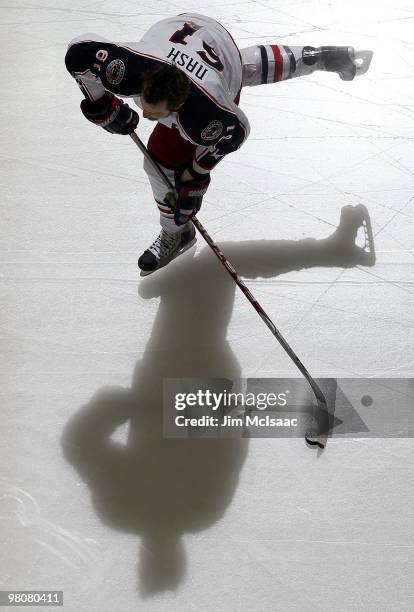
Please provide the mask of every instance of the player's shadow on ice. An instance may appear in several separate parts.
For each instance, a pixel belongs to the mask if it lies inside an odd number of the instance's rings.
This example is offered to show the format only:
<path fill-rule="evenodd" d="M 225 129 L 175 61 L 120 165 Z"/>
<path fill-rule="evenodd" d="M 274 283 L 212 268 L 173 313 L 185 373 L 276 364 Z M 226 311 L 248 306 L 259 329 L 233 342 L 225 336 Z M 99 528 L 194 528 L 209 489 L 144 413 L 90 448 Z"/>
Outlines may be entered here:
<path fill-rule="evenodd" d="M 195 259 L 187 255 L 140 283 L 140 295 L 145 298 L 160 296 L 161 300 L 145 352 L 135 368 L 131 388 L 105 388 L 97 392 L 88 405 L 80 409 L 66 425 L 62 440 L 65 458 L 70 462 L 90 489 L 94 507 L 101 520 L 109 526 L 141 537 L 139 572 L 141 594 L 146 595 L 178 587 L 185 575 L 186 559 L 182 535 L 198 532 L 210 527 L 223 516 L 233 497 L 248 447 L 248 439 L 164 439 L 162 432 L 162 378 L 217 378 L 238 379 L 241 374 L 239 365 L 226 339 L 226 333 L 234 302 L 235 285 L 207 247 Z M 346 246 L 352 243 L 355 232 L 353 225 L 343 224 L 330 238 L 324 240 L 264 241 L 222 244 L 223 250 L 242 275 L 273 277 L 284 272 L 317 266 L 351 266 L 359 254 Z M 121 426 L 128 426 L 126 442 L 114 441 L 113 434 Z M 130 333 L 147 334 L 151 321 L 146 321 L 143 328 Z"/>

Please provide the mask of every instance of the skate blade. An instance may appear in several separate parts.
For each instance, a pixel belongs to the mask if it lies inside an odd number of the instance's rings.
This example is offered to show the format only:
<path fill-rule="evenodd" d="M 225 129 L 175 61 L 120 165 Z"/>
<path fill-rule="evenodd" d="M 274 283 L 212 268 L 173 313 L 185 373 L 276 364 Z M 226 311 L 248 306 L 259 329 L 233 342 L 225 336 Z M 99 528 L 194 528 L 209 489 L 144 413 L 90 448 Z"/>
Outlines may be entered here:
<path fill-rule="evenodd" d="M 366 73 L 370 66 L 373 56 L 373 51 L 367 50 L 362 50 L 360 51 L 355 51 L 354 62 L 356 69 L 356 76 L 360 76 Z"/>
<path fill-rule="evenodd" d="M 197 240 L 196 235 L 191 242 L 190 242 L 182 248 L 171 258 L 167 260 L 161 265 L 151 271 L 145 271 L 141 270 L 140 275 L 141 277 L 145 277 L 150 275 L 159 270 L 167 265 L 172 261 L 181 255 L 189 249 L 195 244 Z"/>

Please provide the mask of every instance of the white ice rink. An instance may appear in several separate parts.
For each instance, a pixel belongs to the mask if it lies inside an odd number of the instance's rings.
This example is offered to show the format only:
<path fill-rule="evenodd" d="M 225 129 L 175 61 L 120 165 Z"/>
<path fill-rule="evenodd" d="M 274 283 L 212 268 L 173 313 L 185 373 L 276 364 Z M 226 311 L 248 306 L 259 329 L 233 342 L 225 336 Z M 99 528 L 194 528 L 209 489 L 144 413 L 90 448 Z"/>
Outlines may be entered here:
<path fill-rule="evenodd" d="M 87 122 L 79 112 L 80 92 L 63 65 L 67 42 L 76 35 L 93 31 L 116 41 L 138 40 L 153 23 L 167 16 L 193 10 L 216 18 L 228 28 L 240 47 L 269 43 L 304 45 L 345 44 L 375 50 L 370 72 L 350 83 L 323 72 L 287 82 L 242 90 L 241 105 L 253 127 L 247 143 L 218 166 L 198 217 L 234 263 L 257 298 L 315 377 L 411 377 L 414 373 L 413 304 L 414 250 L 414 5 L 407 0 L 258 1 L 0 0 L 1 12 L 1 313 L 0 590 L 63 590 L 66 612 L 407 612 L 413 609 L 414 445 L 412 439 L 333 438 L 320 456 L 299 439 L 165 440 L 161 433 L 162 381 L 164 377 L 264 377 L 297 376 L 297 370 L 244 297 L 234 286 L 200 237 L 197 248 L 152 277 L 140 279 L 135 260 L 158 234 L 158 218 L 138 149 L 129 138 L 109 134 Z M 343 206 L 363 203 L 371 213 L 377 257 L 376 266 L 344 268 L 323 252 L 325 242 L 298 242 L 306 238 L 322 240 L 334 232 Z M 138 132 L 146 140 L 154 124 L 141 119 Z"/>

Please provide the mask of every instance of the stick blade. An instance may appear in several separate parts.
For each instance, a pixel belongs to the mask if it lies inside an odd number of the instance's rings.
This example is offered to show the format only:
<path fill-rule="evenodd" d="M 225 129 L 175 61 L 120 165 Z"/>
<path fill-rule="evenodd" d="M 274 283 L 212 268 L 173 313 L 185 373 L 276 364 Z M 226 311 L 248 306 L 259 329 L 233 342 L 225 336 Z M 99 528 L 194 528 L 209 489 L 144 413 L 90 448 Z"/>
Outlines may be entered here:
<path fill-rule="evenodd" d="M 324 450 L 326 446 L 327 437 L 325 436 L 319 436 L 309 434 L 305 436 L 305 440 L 308 447 L 314 448 L 316 447 L 322 450 Z"/>

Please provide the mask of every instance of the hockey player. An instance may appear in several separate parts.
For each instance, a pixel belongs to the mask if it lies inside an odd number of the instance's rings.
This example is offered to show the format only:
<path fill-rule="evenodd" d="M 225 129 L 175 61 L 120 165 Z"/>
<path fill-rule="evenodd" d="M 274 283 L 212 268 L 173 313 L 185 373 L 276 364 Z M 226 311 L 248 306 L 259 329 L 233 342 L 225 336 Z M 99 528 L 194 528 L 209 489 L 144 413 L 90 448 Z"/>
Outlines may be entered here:
<path fill-rule="evenodd" d="M 195 243 L 195 231 L 190 219 L 199 210 L 210 181 L 210 173 L 219 161 L 242 145 L 249 133 L 248 119 L 238 105 L 242 88 L 275 82 L 310 74 L 316 70 L 335 72 L 344 80 L 348 81 L 367 71 L 372 57 L 372 51 L 357 52 L 351 47 L 292 47 L 277 44 L 253 46 L 239 50 L 229 32 L 214 19 L 198 14 L 187 13 L 165 19 L 152 26 L 138 43 L 113 43 L 95 34 L 82 35 L 71 41 L 65 59 L 67 69 L 76 80 L 84 95 L 80 109 L 87 119 L 111 133 L 130 134 L 138 126 L 139 116 L 121 97 L 131 97 L 147 119 L 157 122 L 148 142 L 149 151 L 175 185 L 177 194 L 171 194 L 146 160 L 144 164 L 160 214 L 161 233 L 139 259 L 138 264 L 142 274 L 152 273 Z"/>

